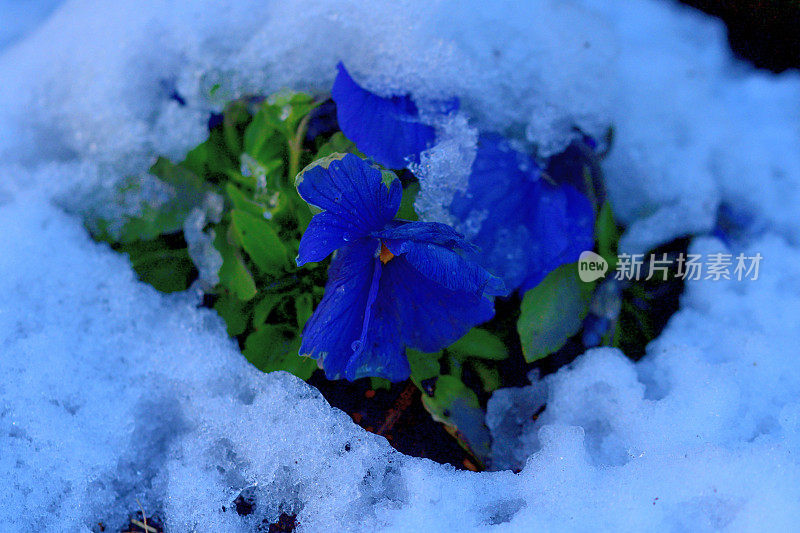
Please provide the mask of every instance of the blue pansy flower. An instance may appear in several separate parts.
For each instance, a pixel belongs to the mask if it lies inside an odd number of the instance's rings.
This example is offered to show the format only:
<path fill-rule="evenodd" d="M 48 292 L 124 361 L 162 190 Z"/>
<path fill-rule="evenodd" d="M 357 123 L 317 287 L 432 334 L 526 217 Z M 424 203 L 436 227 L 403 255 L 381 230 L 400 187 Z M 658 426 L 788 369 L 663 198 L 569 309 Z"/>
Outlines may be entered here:
<path fill-rule="evenodd" d="M 601 206 L 605 200 L 605 190 L 598 152 L 598 142 L 588 135 L 583 135 L 581 139 L 572 141 L 564 151 L 549 158 L 547 162 L 546 173 L 552 180 L 559 184 L 569 184 L 592 200 L 595 206 Z"/>
<path fill-rule="evenodd" d="M 467 191 L 456 195 L 449 210 L 468 227 L 472 220 L 479 229 L 469 239 L 481 249 L 480 262 L 486 269 L 502 278 L 510 291 L 519 288 L 523 292 L 535 286 L 550 272 L 560 265 L 576 261 L 582 251 L 592 249 L 594 240 L 594 209 L 588 198 L 569 184 L 557 185 L 543 178 L 542 171 L 530 157 L 513 149 L 505 139 L 495 134 L 484 134 L 479 137 L 477 154 L 472 168 Z"/>
<path fill-rule="evenodd" d="M 336 114 L 336 104 L 330 99 L 323 102 L 312 110 L 309 114 L 309 119 L 306 131 L 306 140 L 312 141 L 321 135 L 326 135 L 331 134 L 339 130 Z"/>
<path fill-rule="evenodd" d="M 408 95 L 395 96 L 387 98 L 381 97 L 368 91 L 357 84 L 341 62 L 337 65 L 338 71 L 332 90 L 332 97 L 336 105 L 338 122 L 341 130 L 362 152 L 384 166 L 397 169 L 406 167 L 409 161 L 416 161 L 420 153 L 435 142 L 435 128 L 421 122 L 417 106 Z M 439 111 L 445 114 L 456 109 L 459 101 L 453 100 L 438 103 Z"/>
<path fill-rule="evenodd" d="M 305 201 L 321 211 L 314 216 L 302 238 L 297 259 L 297 265 L 320 261 L 335 251 L 324 296 L 304 329 L 300 354 L 318 359 L 330 379 L 343 378 L 350 380 L 370 376 L 382 377 L 395 381 L 406 379 L 411 371 L 405 354 L 406 345 L 425 352 L 436 351 L 452 343 L 474 326 L 490 319 L 494 314 L 493 304 L 489 297 L 503 292 L 502 282 L 465 256 L 472 247 L 455 230 L 444 224 L 393 220 L 401 203 L 402 188 L 396 177 L 387 184 L 381 171 L 352 154 L 341 157 L 337 154 L 325 162 L 307 169 L 297 177 L 298 192 Z"/>

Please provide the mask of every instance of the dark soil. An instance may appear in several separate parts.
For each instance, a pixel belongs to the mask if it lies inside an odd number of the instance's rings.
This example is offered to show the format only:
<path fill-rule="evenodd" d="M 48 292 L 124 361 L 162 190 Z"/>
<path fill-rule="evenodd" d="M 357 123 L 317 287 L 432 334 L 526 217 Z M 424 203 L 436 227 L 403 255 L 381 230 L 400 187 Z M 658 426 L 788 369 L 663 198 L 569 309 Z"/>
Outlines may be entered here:
<path fill-rule="evenodd" d="M 271 522 L 266 518 L 256 527 L 256 531 L 260 533 L 289 533 L 295 531 L 297 524 L 296 515 L 284 512 L 283 511 L 275 522 Z M 240 517 L 249 516 L 257 511 L 257 503 L 255 495 L 251 493 L 242 493 L 231 504 L 230 509 L 234 510 Z M 227 512 L 230 508 L 222 507 L 223 512 Z"/>
<path fill-rule="evenodd" d="M 268 533 L 289 533 L 294 532 L 297 526 L 296 516 L 286 513 L 282 513 L 276 522 L 267 524 L 263 524 L 267 529 L 258 528 Z"/>
<path fill-rule="evenodd" d="M 394 448 L 408 455 L 427 458 L 440 463 L 447 463 L 462 469 L 475 469 L 473 461 L 470 456 L 447 432 L 442 425 L 434 421 L 421 403 L 421 392 L 408 380 L 404 382 L 392 384 L 389 390 L 381 389 L 373 390 L 369 379 L 361 379 L 350 383 L 344 380 L 330 381 L 325 378 L 323 371 L 317 371 L 308 382 L 317 388 L 331 405 L 340 409 L 349 414 L 356 424 L 368 431 L 384 436 Z"/>

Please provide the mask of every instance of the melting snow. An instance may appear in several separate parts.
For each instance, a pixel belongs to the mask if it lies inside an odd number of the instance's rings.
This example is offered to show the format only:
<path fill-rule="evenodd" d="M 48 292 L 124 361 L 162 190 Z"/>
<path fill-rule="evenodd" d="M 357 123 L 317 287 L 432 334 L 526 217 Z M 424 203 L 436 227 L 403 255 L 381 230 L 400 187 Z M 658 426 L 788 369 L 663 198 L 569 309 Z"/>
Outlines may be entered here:
<path fill-rule="evenodd" d="M 525 3 L 397 2 L 380 7 L 361 2 L 204 2 L 177 9 L 172 2 L 95 2 L 75 0 L 59 7 L 35 32 L 0 52 L 0 347 L 0 522 L 12 531 L 97 530 L 98 521 L 118 530 L 140 506 L 161 517 L 170 531 L 250 531 L 284 511 L 295 513 L 303 531 L 388 530 L 676 529 L 792 530 L 800 519 L 800 366 L 797 362 L 800 298 L 800 78 L 796 72 L 775 76 L 754 71 L 731 59 L 720 23 L 665 1 L 540 1 Z M 469 473 L 399 454 L 328 405 L 315 390 L 285 373 L 263 374 L 246 364 L 214 312 L 198 308 L 193 293 L 164 296 L 136 280 L 125 258 L 90 240 L 79 221 L 57 206 L 91 210 L 106 204 L 112 182 L 145 170 L 156 153 L 178 156 L 203 137 L 207 114 L 227 98 L 250 91 L 269 92 L 284 86 L 320 90 L 330 86 L 338 59 L 346 62 L 372 90 L 433 99 L 458 95 L 474 128 L 501 130 L 547 155 L 569 143 L 575 125 L 598 137 L 613 123 L 616 143 L 605 165 L 614 206 L 630 228 L 622 243 L 628 251 L 641 251 L 680 234 L 710 232 L 722 205 L 750 220 L 730 250 L 764 255 L 759 280 L 689 282 L 680 310 L 638 364 L 612 349 L 592 350 L 559 372 L 524 389 L 498 392 L 489 407 L 496 453 L 509 467 L 524 466 L 522 472 Z M 253 514 L 243 517 L 231 510 L 231 502 L 243 492 L 256 501 Z M 468 151 L 464 128 L 442 128 L 444 142 Z M 11 19 L 0 11 L 6 35 L 21 35 L 30 19 Z M 703 236 L 691 244 L 697 253 L 720 251 L 723 243 Z M 216 82 L 222 87 L 213 98 L 207 92 Z M 443 196 L 459 184 L 442 184 Z M 543 400 L 548 407 L 532 421 Z"/>

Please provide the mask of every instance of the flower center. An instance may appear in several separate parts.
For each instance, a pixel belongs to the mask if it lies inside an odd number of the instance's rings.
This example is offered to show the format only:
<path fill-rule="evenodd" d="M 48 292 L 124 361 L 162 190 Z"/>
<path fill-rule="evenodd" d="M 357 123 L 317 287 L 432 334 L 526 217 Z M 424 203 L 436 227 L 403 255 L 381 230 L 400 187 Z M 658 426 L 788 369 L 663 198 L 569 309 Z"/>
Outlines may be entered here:
<path fill-rule="evenodd" d="M 394 259 L 394 254 L 387 248 L 385 244 L 381 240 L 381 247 L 379 257 L 382 263 L 385 264 L 389 262 L 393 257 Z"/>

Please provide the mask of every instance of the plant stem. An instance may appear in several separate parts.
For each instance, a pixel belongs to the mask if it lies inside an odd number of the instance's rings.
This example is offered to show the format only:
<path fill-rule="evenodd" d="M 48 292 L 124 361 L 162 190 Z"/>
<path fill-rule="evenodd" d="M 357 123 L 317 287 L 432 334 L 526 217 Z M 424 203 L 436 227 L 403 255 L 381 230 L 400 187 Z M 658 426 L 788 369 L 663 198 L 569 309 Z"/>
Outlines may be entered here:
<path fill-rule="evenodd" d="M 310 118 L 310 112 L 301 120 L 293 138 L 289 140 L 288 144 L 289 152 L 289 178 L 293 181 L 299 171 L 300 157 L 302 153 L 302 148 L 303 140 L 305 136 Z"/>
<path fill-rule="evenodd" d="M 412 403 L 413 399 L 413 395 L 416 389 L 413 383 L 409 381 L 394 404 L 393 408 L 390 409 L 384 421 L 380 427 L 375 433 L 384 437 L 393 427 L 403 413 Z"/>

